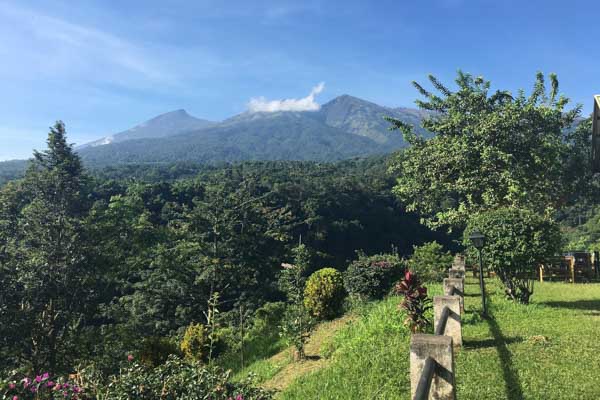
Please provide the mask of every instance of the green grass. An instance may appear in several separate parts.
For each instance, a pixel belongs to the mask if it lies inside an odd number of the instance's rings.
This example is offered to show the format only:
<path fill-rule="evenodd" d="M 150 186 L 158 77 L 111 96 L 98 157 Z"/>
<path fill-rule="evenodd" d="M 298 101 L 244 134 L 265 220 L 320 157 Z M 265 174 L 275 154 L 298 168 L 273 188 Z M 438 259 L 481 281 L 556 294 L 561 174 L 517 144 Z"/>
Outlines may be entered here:
<path fill-rule="evenodd" d="M 456 353 L 457 399 L 600 399 L 600 284 L 579 284 L 551 283 L 537 284 L 531 306 L 519 305 L 504 299 L 500 285 L 494 280 L 488 280 L 491 320 L 479 319 L 480 300 L 477 282 L 469 280 L 466 289 L 466 312 L 463 318 L 463 333 L 464 347 Z M 408 378 L 409 335 L 403 325 L 403 319 L 397 310 L 398 299 L 390 298 L 373 306 L 353 323 L 342 329 L 322 346 L 322 354 L 331 356 L 331 361 L 321 369 L 302 376 L 295 380 L 277 396 L 281 399 L 409 399 L 410 386 Z M 439 293 L 439 285 L 431 288 L 433 294 Z"/>

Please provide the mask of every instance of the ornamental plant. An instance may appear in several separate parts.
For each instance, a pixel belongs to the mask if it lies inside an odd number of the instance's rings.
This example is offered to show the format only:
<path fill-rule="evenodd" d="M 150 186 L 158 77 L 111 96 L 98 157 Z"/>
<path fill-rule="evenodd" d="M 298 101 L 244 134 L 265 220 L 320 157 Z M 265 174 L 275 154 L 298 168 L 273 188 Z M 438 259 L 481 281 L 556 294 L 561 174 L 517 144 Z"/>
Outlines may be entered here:
<path fill-rule="evenodd" d="M 337 317 L 342 313 L 344 301 L 346 294 L 343 284 L 342 274 L 334 268 L 323 268 L 313 273 L 307 281 L 304 293 L 304 305 L 312 316 L 320 320 L 324 319 L 329 320 Z"/>
<path fill-rule="evenodd" d="M 407 315 L 404 324 L 408 326 L 412 333 L 423 332 L 431 323 L 426 314 L 432 308 L 431 304 L 431 300 L 428 296 L 427 292 L 427 288 L 423 286 L 415 273 L 407 270 L 403 280 L 398 283 L 395 288 L 395 292 L 403 297 L 402 301 L 399 306 L 401 310 L 405 311 Z"/>
<path fill-rule="evenodd" d="M 14 375 L 4 382 L 1 391 L 3 400 L 52 400 L 56 399 L 67 400 L 79 400 L 92 399 L 93 397 L 88 395 L 79 385 L 71 381 L 61 378 L 52 378 L 49 373 L 47 372 L 33 377 L 27 376 Z"/>
<path fill-rule="evenodd" d="M 358 260 L 353 261 L 348 267 L 344 274 L 344 285 L 349 294 L 353 297 L 362 300 L 372 300 L 381 299 L 390 292 L 395 282 L 402 277 L 405 267 L 403 260 L 396 254 L 383 254 L 371 256 L 366 256 L 363 252 L 358 252 Z"/>

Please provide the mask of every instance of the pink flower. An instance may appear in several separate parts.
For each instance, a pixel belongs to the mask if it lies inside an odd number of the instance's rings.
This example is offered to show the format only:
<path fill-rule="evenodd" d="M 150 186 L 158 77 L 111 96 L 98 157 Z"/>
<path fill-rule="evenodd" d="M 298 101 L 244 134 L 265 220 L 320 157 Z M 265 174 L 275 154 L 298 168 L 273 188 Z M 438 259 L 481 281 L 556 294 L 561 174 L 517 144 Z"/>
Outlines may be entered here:
<path fill-rule="evenodd" d="M 15 383 L 11 383 L 13 382 L 9 383 L 9 389 L 15 389 L 16 386 Z"/>
<path fill-rule="evenodd" d="M 244 400 L 243 396 L 240 394 L 238 394 L 235 399 L 236 400 Z"/>
<path fill-rule="evenodd" d="M 19 400 L 19 398 L 16 394 L 15 396 L 13 396 L 12 400 Z"/>
<path fill-rule="evenodd" d="M 41 379 L 43 380 L 47 380 L 49 377 L 49 373 L 45 372 L 47 373 L 42 374 Z"/>
<path fill-rule="evenodd" d="M 43 378 L 39 375 L 35 377 L 35 382 L 40 383 L 42 379 Z"/>
<path fill-rule="evenodd" d="M 134 356 L 130 354 L 127 356 L 127 360 L 130 362 L 132 362 L 134 360 Z"/>
<path fill-rule="evenodd" d="M 56 384 L 52 381 L 48 381 L 46 385 L 47 387 L 51 387 L 50 388 L 54 386 Z"/>
<path fill-rule="evenodd" d="M 23 387 L 26 388 L 30 385 L 31 381 L 30 378 L 27 377 L 22 380 L 23 384 Z"/>

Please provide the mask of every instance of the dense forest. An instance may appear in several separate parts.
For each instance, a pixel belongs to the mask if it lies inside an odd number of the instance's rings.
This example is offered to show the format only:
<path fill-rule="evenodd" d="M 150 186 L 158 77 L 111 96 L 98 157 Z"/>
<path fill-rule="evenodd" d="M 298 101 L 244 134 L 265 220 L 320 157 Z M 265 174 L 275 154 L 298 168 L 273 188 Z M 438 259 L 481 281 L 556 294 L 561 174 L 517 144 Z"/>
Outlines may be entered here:
<path fill-rule="evenodd" d="M 420 224 L 418 217 L 405 211 L 389 190 L 395 181 L 386 173 L 387 159 L 381 158 L 340 162 L 335 164 L 307 162 L 252 162 L 216 167 L 202 167 L 184 164 L 165 167 L 132 166 L 107 169 L 88 174 L 67 140 L 64 125 L 58 122 L 49 135 L 47 151 L 36 152 L 23 179 L 8 182 L 0 192 L 0 278 L 3 287 L 0 313 L 2 370 L 7 372 L 16 368 L 35 371 L 71 372 L 74 365 L 91 360 L 103 371 L 114 372 L 126 354 L 139 354 L 157 340 L 180 337 L 191 323 L 205 322 L 212 293 L 219 293 L 219 324 L 233 324 L 241 309 L 249 316 L 266 304 L 286 299 L 277 284 L 282 263 L 293 261 L 292 249 L 301 243 L 310 251 L 310 268 L 306 275 L 327 265 L 343 271 L 359 250 L 367 254 L 394 253 L 402 257 L 410 254 L 415 244 L 436 240 L 452 248 L 451 238 L 443 233 L 434 233 Z"/>

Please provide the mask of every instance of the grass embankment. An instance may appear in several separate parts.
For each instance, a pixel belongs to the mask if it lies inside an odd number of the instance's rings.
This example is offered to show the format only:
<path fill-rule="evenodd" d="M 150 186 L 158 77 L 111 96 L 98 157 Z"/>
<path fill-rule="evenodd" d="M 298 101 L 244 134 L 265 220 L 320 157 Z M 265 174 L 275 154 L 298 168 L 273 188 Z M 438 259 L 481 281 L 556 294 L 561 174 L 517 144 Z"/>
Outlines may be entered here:
<path fill-rule="evenodd" d="M 519 305 L 504 299 L 501 288 L 496 281 L 490 280 L 488 286 L 491 320 L 479 319 L 480 301 L 477 282 L 469 280 L 466 287 L 466 311 L 463 317 L 463 331 L 464 347 L 456 353 L 458 399 L 600 399 L 600 379 L 597 374 L 600 364 L 600 284 L 576 285 L 561 283 L 537 284 L 531 306 Z M 397 311 L 398 298 L 390 298 L 366 309 L 350 323 L 324 325 L 323 338 L 318 341 L 320 345 L 317 364 L 294 365 L 282 353 L 252 366 L 247 370 L 252 370 L 261 363 L 272 366 L 279 356 L 281 361 L 278 367 L 262 377 L 267 386 L 283 389 L 277 397 L 284 399 L 409 399 L 408 360 L 409 335 L 403 325 L 403 318 Z M 430 287 L 433 294 L 439 293 L 439 285 Z M 317 345 L 313 346 L 308 355 L 315 355 Z"/>

